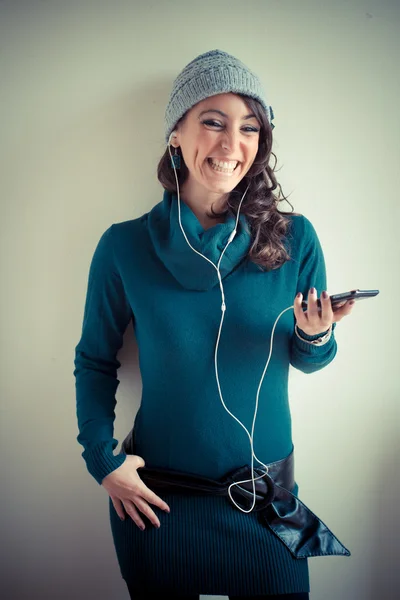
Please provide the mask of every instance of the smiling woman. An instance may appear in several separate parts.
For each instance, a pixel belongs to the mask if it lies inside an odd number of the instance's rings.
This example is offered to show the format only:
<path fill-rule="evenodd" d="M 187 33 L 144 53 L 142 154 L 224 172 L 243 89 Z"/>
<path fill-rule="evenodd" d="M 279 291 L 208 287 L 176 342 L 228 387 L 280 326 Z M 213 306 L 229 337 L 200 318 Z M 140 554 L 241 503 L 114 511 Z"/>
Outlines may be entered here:
<path fill-rule="evenodd" d="M 133 599 L 170 596 L 198 600 L 200 594 L 275 600 L 306 600 L 309 590 L 308 557 L 349 554 L 327 527 L 297 499 L 288 379 L 289 366 L 310 374 L 331 364 L 338 350 L 333 329 L 323 340 L 315 314 L 311 325 L 319 328 L 316 336 L 296 330 L 292 304 L 297 292 L 327 289 L 323 252 L 313 226 L 306 217 L 278 211 L 277 183 L 269 161 L 272 151 L 272 113 L 258 79 L 239 59 L 217 49 L 201 55 L 187 65 L 174 83 L 165 116 L 165 138 L 180 154 L 183 166 L 178 169 L 168 147 L 157 168 L 164 190 L 162 201 L 140 217 L 111 225 L 103 234 L 94 253 L 90 269 L 81 338 L 76 348 L 75 367 L 79 437 L 88 470 L 109 494 L 110 523 L 121 573 Z M 113 436 L 119 351 L 128 323 L 132 321 L 139 350 L 142 393 L 139 411 L 118 455 L 113 454 L 117 441 Z M 231 502 L 221 481 L 236 486 L 247 482 L 253 505 L 250 511 Z M 254 459 L 266 469 L 253 479 Z M 246 480 L 233 479 L 245 464 Z M 270 355 L 254 397 L 269 345 Z M 157 481 L 146 479 L 146 468 L 156 473 Z M 325 311 L 323 325 L 328 324 L 331 315 Z M 204 496 L 204 478 L 211 493 Z M 274 494 L 274 481 L 282 490 Z M 251 436 L 244 423 L 253 425 Z M 284 244 L 291 241 L 290 256 Z"/>
<path fill-rule="evenodd" d="M 195 104 L 179 118 L 174 128 L 177 134 L 171 143 L 181 158 L 180 168 L 177 172 L 181 197 L 196 215 L 203 228 L 207 229 L 218 223 L 223 223 L 229 215 L 236 216 L 240 200 L 247 186 L 249 186 L 241 211 L 247 218 L 252 236 L 249 257 L 260 269 L 268 271 L 278 268 L 291 258 L 285 245 L 290 221 L 285 215 L 297 215 L 294 211 L 288 213 L 279 210 L 278 203 L 288 199 L 283 195 L 274 194 L 277 188 L 281 190 L 274 173 L 277 158 L 272 151 L 273 112 L 271 106 L 268 113 L 258 99 L 242 93 L 229 92 L 212 95 Z M 157 176 L 166 191 L 177 193 L 175 174 L 171 166 L 170 156 L 168 147 L 158 164 Z M 274 168 L 270 164 L 271 154 L 276 158 Z"/>
<path fill-rule="evenodd" d="M 239 158 L 223 156 L 211 156 L 207 158 L 208 163 L 214 171 L 227 174 L 231 176 L 240 164 L 240 166 L 244 163 Z M 201 124 L 211 128 L 212 129 L 223 130 L 227 125 L 214 120 L 200 120 Z M 202 115 L 209 113 L 216 113 L 227 119 L 229 121 L 230 118 L 228 114 L 219 109 L 212 108 L 201 111 L 198 118 L 201 119 Z M 225 97 L 225 105 L 236 101 L 236 97 L 232 94 L 219 95 L 218 101 Z M 257 134 L 260 130 L 260 128 L 246 126 L 239 129 L 242 131 Z M 252 113 L 251 113 L 242 117 L 241 121 L 251 119 L 256 120 L 256 116 Z M 198 103 L 201 105 L 209 103 L 210 99 L 206 99 L 206 101 Z M 190 194 L 188 196 L 192 201 L 192 195 Z M 258 146 L 258 134 L 256 138 Z M 237 174 L 242 170 L 238 169 Z M 234 123 L 232 129 L 236 126 Z"/>

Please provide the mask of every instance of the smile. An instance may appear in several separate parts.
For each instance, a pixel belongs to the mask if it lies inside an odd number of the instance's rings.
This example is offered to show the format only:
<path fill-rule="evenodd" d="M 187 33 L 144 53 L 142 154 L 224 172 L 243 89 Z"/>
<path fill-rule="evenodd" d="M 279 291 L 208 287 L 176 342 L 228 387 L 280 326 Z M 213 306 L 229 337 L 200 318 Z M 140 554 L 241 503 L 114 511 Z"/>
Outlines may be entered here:
<path fill-rule="evenodd" d="M 213 172 L 226 175 L 232 175 L 239 163 L 233 168 L 224 168 L 220 166 L 216 165 L 212 163 L 211 159 L 207 159 L 207 162 L 210 167 L 213 171 Z"/>

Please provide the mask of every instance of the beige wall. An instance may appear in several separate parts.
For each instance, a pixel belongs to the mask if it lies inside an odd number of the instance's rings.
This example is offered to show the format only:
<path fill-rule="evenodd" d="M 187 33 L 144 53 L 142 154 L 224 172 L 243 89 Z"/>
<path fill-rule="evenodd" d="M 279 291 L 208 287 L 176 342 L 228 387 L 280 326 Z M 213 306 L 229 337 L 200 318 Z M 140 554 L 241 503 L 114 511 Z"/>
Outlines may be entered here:
<path fill-rule="evenodd" d="M 1 361 L 1 557 L 0 597 L 10 599 L 104 600 L 129 598 L 114 553 L 108 518 L 108 495 L 87 472 L 77 440 L 73 370 L 74 347 L 79 340 L 89 264 L 98 237 L 112 223 L 140 216 L 162 199 L 162 189 L 156 178 L 156 165 L 164 149 L 163 117 L 174 77 L 199 53 L 218 48 L 236 55 L 261 76 L 275 113 L 274 150 L 278 158 L 278 179 L 296 210 L 312 220 L 325 250 L 330 294 L 356 288 L 381 290 L 379 297 L 357 304 L 352 315 L 337 326 L 338 355 L 327 368 L 310 376 L 291 370 L 290 386 L 297 477 L 303 501 L 325 521 L 351 551 L 353 556 L 310 559 L 312 600 L 393 600 L 395 580 L 399 586 L 398 520 L 394 511 L 398 501 L 399 402 L 398 329 L 399 299 L 399 96 L 400 8 L 398 0 L 274 1 L 75 1 L 3 0 L 0 4 L 0 45 Z M 120 443 L 132 425 L 141 390 L 135 343 L 128 338 L 122 352 L 115 434 Z"/>

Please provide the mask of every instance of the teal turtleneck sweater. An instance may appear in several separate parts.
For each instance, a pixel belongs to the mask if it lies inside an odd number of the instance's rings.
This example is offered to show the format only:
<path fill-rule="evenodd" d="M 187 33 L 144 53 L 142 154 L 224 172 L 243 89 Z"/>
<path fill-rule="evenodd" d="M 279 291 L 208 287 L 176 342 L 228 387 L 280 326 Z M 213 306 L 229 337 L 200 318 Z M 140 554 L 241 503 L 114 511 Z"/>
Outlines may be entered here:
<path fill-rule="evenodd" d="M 140 406 L 134 422 L 136 453 L 144 459 L 147 467 L 169 468 L 215 478 L 251 461 L 250 441 L 245 431 L 225 410 L 220 400 L 214 368 L 214 353 L 221 317 L 221 292 L 216 269 L 189 247 L 179 226 L 177 196 L 164 190 L 163 200 L 141 217 L 111 225 L 102 235 L 95 250 L 90 267 L 81 338 L 75 350 L 76 405 L 79 434 L 77 439 L 84 449 L 83 456 L 88 470 L 98 483 L 125 461 L 124 453 L 113 455 L 119 441 L 113 437 L 118 369 L 120 365 L 117 354 L 122 345 L 124 332 L 132 319 L 139 352 L 139 363 L 143 386 Z M 218 352 L 218 372 L 222 395 L 227 408 L 251 431 L 258 386 L 269 354 L 272 327 L 280 312 L 293 304 L 296 293 L 300 290 L 307 299 L 309 287 L 315 286 L 319 295 L 327 285 L 323 252 L 314 227 L 305 216 L 291 215 L 287 246 L 291 259 L 278 269 L 266 272 L 247 259 L 250 237 L 246 217 L 240 214 L 237 234 L 223 256 L 220 267 L 226 305 Z M 286 457 L 293 450 L 288 384 L 289 366 L 309 374 L 324 368 L 334 359 L 337 349 L 334 331 L 329 342 L 319 347 L 302 342 L 294 333 L 295 318 L 292 308 L 280 316 L 275 329 L 271 359 L 261 388 L 254 437 L 254 453 L 264 464 Z M 229 215 L 225 221 L 205 230 L 191 209 L 181 200 L 181 221 L 189 242 L 216 265 L 234 227 L 235 219 Z M 287 584 L 277 585 L 273 589 L 297 589 Z"/>
<path fill-rule="evenodd" d="M 81 339 L 76 348 L 75 369 L 79 433 L 78 441 L 85 449 L 83 455 L 89 471 L 98 482 L 123 462 L 126 457 L 112 454 L 119 441 L 112 437 L 119 362 L 115 355 L 122 345 L 124 332 L 132 318 L 138 347 L 143 389 L 141 403 L 135 422 L 135 432 L 138 451 L 148 465 L 186 470 L 210 477 L 217 477 L 251 459 L 249 440 L 244 430 L 225 410 L 220 400 L 214 368 L 214 352 L 221 315 L 221 293 L 216 269 L 189 247 L 179 227 L 177 197 L 165 191 L 163 200 L 142 217 L 112 225 L 101 236 L 91 263 Z M 316 287 L 318 294 L 327 287 L 323 251 L 311 222 L 305 216 L 291 216 L 292 225 L 289 239 L 292 259 L 279 269 L 264 273 L 253 263 L 244 259 L 251 243 L 245 217 L 241 214 L 237 234 L 224 254 L 220 267 L 227 307 L 220 339 L 217 365 L 222 395 L 226 406 L 251 431 L 257 389 L 269 352 L 270 337 L 275 319 L 284 308 L 291 306 L 298 290 L 307 298 L 309 287 Z M 307 374 L 319 370 L 333 361 L 337 348 L 334 334 L 326 345 L 318 347 L 303 342 L 294 334 L 295 314 L 290 310 L 283 314 L 276 325 L 271 359 L 261 388 L 254 438 L 255 454 L 264 462 L 279 460 L 292 450 L 288 387 L 289 364 Z M 216 264 L 235 224 L 233 216 L 205 231 L 191 209 L 181 200 L 181 223 L 191 245 Z"/>

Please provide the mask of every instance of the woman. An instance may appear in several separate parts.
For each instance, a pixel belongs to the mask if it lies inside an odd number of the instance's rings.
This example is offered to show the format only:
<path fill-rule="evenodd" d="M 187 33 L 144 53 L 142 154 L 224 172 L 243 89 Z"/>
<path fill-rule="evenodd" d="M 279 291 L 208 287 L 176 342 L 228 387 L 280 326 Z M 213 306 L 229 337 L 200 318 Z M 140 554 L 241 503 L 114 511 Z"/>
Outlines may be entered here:
<path fill-rule="evenodd" d="M 308 557 L 350 554 L 325 525 L 298 499 L 298 486 L 295 481 L 288 385 L 289 366 L 310 374 L 325 367 L 336 357 L 335 325 L 353 309 L 349 302 L 333 313 L 327 289 L 323 251 L 312 223 L 301 214 L 278 212 L 277 182 L 269 161 L 272 150 L 273 113 L 257 76 L 237 58 L 215 49 L 192 60 L 175 80 L 165 115 L 165 136 L 168 147 L 158 166 L 158 177 L 164 189 L 163 200 L 139 218 L 111 225 L 102 235 L 91 262 L 81 339 L 76 348 L 75 368 L 79 441 L 88 470 L 109 495 L 110 522 L 120 569 L 132 598 L 164 597 L 198 598 L 200 594 L 305 600 L 309 591 Z M 143 388 L 140 409 L 118 455 L 112 454 L 118 442 L 112 435 L 119 363 L 116 356 L 123 343 L 123 335 L 131 319 L 135 330 Z"/>

